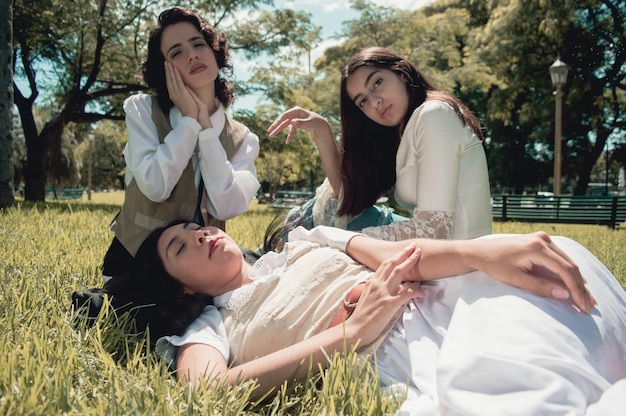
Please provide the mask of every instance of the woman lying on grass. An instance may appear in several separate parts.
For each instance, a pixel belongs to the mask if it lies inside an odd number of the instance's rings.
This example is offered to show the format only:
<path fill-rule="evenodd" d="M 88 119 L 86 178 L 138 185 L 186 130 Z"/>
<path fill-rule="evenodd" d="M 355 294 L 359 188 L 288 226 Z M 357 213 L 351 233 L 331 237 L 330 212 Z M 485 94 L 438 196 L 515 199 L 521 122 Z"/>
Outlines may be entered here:
<path fill-rule="evenodd" d="M 144 243 L 137 254 L 138 272 L 133 290 L 136 304 L 155 305 L 138 313 L 139 325 L 148 325 L 158 353 L 174 365 L 178 379 L 194 385 L 202 378 L 212 383 L 225 382 L 232 385 L 255 378 L 259 398 L 287 381 L 304 379 L 310 370 L 319 371 L 327 367 L 329 355 L 356 348 L 375 365 L 383 387 L 409 387 L 405 409 L 413 414 L 459 413 L 463 415 L 581 413 L 614 386 L 626 390 L 625 382 L 615 384 L 626 377 L 626 294 L 614 277 L 589 251 L 570 239 L 538 233 L 516 236 L 491 236 L 470 240 L 413 240 L 388 242 L 333 228 L 295 229 L 281 252 L 267 252 L 253 266 L 244 262 L 238 245 L 220 229 L 182 222 L 155 231 Z"/>

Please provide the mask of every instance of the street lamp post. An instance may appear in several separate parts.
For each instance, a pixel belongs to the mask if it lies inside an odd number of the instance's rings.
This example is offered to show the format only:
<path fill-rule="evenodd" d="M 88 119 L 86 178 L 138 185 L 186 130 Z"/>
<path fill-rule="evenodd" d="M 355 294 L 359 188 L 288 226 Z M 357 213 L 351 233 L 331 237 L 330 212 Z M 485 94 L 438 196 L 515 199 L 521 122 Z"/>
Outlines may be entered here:
<path fill-rule="evenodd" d="M 553 191 L 554 195 L 560 195 L 561 191 L 561 160 L 562 152 L 561 148 L 562 134 L 562 97 L 563 95 L 562 88 L 565 84 L 567 80 L 568 66 L 558 58 L 549 68 L 552 84 L 556 89 L 554 93 L 556 97 L 555 108 L 555 127 L 554 150 L 554 162 L 553 185 Z"/>

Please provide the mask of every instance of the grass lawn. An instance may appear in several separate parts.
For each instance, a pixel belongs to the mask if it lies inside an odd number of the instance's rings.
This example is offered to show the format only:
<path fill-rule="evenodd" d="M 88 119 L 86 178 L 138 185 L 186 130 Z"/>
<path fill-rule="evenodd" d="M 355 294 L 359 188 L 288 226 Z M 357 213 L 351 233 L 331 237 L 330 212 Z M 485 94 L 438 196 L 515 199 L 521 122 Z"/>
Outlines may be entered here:
<path fill-rule="evenodd" d="M 321 376 L 322 384 L 315 378 L 296 386 L 285 386 L 276 396 L 261 404 L 249 404 L 250 385 L 209 393 L 203 389 L 193 393 L 178 384 L 163 364 L 156 359 L 144 337 L 125 334 L 121 329 L 121 324 L 104 321 L 87 331 L 76 331 L 70 326 L 67 311 L 72 291 L 101 285 L 99 266 L 112 237 L 108 225 L 121 206 L 123 192 L 94 193 L 90 202 L 84 194 L 81 201 L 32 204 L 17 201 L 14 207 L 0 211 L 0 349 L 2 356 L 0 375 L 0 414 L 11 415 L 40 414 L 148 415 L 163 414 L 278 415 L 359 414 L 392 414 L 399 404 L 399 400 L 382 394 L 376 386 L 375 374 L 359 364 L 354 354 L 342 359 L 333 358 L 331 369 Z M 499 233 L 524 233 L 542 229 L 553 235 L 564 235 L 579 241 L 599 257 L 626 288 L 626 229 L 611 230 L 603 226 L 509 223 L 496 223 L 493 231 Z M 274 218 L 275 211 L 253 200 L 249 212 L 228 222 L 228 232 L 243 245 L 254 248 L 261 243 L 266 225 Z"/>

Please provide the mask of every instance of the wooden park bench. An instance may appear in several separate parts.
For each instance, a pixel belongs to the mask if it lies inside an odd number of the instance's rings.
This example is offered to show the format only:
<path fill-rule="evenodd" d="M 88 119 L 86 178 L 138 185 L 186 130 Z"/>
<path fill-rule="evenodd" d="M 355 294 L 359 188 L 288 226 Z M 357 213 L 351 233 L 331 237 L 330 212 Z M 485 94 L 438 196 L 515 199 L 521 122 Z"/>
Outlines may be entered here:
<path fill-rule="evenodd" d="M 81 187 L 77 188 L 71 188 L 65 187 L 59 194 L 59 192 L 56 186 L 45 186 L 45 198 L 47 199 L 64 200 L 81 199 L 85 189 Z"/>
<path fill-rule="evenodd" d="M 280 190 L 282 191 L 277 191 L 273 201 L 270 205 L 270 207 L 275 208 L 290 208 L 301 205 L 305 203 L 315 195 L 315 192 L 301 191 L 290 191 Z"/>
<path fill-rule="evenodd" d="M 626 196 L 553 196 L 531 195 L 493 195 L 492 214 L 494 220 L 505 221 L 590 224 L 606 225 L 614 229 L 626 220 Z"/>

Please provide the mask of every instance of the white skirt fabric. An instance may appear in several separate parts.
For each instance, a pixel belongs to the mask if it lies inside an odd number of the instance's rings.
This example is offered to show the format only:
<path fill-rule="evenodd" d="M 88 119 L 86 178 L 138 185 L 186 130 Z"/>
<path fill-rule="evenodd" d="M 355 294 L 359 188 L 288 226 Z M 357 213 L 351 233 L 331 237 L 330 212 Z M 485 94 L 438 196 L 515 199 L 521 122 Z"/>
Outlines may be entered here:
<path fill-rule="evenodd" d="M 479 272 L 423 284 L 427 297 L 413 301 L 375 354 L 381 382 L 388 390 L 404 393 L 408 385 L 408 395 L 398 415 L 479 415 L 626 415 L 626 339 L 626 293 L 614 276 L 587 250 L 573 240 L 563 237 L 553 237 L 554 241 L 578 264 L 590 291 L 599 303 L 589 316 L 579 312 L 569 302 L 543 298 L 496 281 Z"/>

